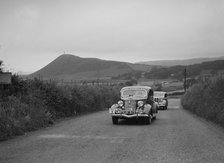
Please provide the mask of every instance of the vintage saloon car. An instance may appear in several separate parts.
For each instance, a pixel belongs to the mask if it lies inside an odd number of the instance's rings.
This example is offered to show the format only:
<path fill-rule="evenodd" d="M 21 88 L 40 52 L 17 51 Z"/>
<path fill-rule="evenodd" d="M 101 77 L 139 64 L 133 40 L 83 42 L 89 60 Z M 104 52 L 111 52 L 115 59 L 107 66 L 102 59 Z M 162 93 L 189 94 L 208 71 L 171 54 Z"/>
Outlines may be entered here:
<path fill-rule="evenodd" d="M 156 114 L 158 113 L 156 104 L 153 100 L 153 91 L 151 87 L 145 86 L 129 86 L 121 89 L 120 94 L 121 92 L 121 100 L 119 100 L 117 104 L 113 104 L 109 110 L 109 112 L 111 115 L 113 124 L 118 124 L 118 120 L 121 119 L 136 118 L 143 119 L 145 120 L 147 124 L 151 124 L 152 119 L 156 119 Z"/>
<path fill-rule="evenodd" d="M 154 91 L 154 100 L 157 104 L 159 110 L 160 109 L 166 110 L 168 106 L 167 93 L 166 92 L 158 91 Z"/>

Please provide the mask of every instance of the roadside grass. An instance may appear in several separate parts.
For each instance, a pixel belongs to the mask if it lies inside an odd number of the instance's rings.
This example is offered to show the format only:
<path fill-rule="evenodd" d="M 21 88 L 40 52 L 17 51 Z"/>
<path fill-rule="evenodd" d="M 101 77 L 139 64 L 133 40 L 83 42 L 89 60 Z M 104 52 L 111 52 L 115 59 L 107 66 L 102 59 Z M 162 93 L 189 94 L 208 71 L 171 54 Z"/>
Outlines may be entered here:
<path fill-rule="evenodd" d="M 183 108 L 188 110 L 206 119 L 220 124 L 224 127 L 224 79 L 222 78 L 214 78 L 212 79 L 207 81 L 203 81 L 199 83 L 194 85 L 190 88 L 188 89 L 186 93 L 182 96 L 181 101 Z"/>
<path fill-rule="evenodd" d="M 51 125 L 57 120 L 65 117 L 69 117 L 86 113 L 102 110 L 109 107 L 113 103 L 119 99 L 119 94 L 120 86 L 90 85 L 77 85 L 72 87 L 70 86 L 58 86 L 52 82 L 44 82 L 37 79 L 24 81 L 17 76 L 12 76 L 12 85 L 8 85 L 1 88 L 0 93 L 0 141 L 8 139 L 16 135 L 22 135 L 27 132 Z"/>

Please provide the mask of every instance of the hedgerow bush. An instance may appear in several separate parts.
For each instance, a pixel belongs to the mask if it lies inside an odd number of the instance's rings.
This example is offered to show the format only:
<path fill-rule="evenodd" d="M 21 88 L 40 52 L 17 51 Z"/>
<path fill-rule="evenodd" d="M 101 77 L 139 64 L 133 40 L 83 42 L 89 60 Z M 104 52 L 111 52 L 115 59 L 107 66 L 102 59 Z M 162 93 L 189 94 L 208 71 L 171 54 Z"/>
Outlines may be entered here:
<path fill-rule="evenodd" d="M 15 135 L 19 135 L 23 134 L 28 131 L 35 130 L 49 125 L 53 123 L 56 119 L 64 117 L 73 116 L 73 115 L 91 112 L 105 109 L 112 105 L 116 101 L 119 99 L 119 94 L 120 86 L 89 85 L 63 86 L 57 86 L 57 84 L 53 82 L 44 82 L 37 79 L 24 81 L 17 76 L 12 76 L 12 85 L 7 85 L 0 88 L 0 140 L 7 139 Z"/>
<path fill-rule="evenodd" d="M 194 85 L 189 89 L 187 91 L 182 98 L 181 102 L 184 108 L 193 112 L 200 116 L 217 123 L 219 123 L 224 126 L 224 79 L 222 78 L 214 78 L 210 80 L 205 82 L 205 81 Z"/>
<path fill-rule="evenodd" d="M 0 140 L 11 137 L 10 136 L 23 134 L 24 132 L 29 131 L 43 127 L 51 123 L 51 116 L 47 111 L 44 105 L 40 102 L 34 101 L 36 102 L 30 103 L 28 104 L 23 102 L 17 97 L 13 96 L 9 96 L 7 101 L 4 101 L 0 103 Z"/>

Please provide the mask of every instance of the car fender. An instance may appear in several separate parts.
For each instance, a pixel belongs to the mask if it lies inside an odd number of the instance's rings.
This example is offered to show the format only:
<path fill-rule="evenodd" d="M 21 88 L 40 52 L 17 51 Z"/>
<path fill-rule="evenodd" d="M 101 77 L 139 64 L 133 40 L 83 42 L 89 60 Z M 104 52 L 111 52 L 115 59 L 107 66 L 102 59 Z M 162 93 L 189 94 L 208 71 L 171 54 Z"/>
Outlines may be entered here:
<path fill-rule="evenodd" d="M 144 107 L 144 112 L 149 113 L 151 112 L 152 106 L 149 104 L 145 104 Z"/>

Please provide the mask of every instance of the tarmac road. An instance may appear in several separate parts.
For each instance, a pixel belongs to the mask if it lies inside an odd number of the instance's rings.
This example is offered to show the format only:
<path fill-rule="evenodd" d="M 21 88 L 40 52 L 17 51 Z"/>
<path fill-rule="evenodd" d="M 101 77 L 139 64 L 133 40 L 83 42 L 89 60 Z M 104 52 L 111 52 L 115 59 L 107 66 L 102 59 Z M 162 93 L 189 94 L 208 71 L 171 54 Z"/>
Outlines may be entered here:
<path fill-rule="evenodd" d="M 30 133 L 25 136 L 22 136 L 0 143 L 0 162 L 18 162 L 25 163 L 40 162 L 47 163 L 51 162 L 100 163 L 131 162 L 135 163 L 140 162 L 167 162 L 171 163 L 190 162 L 224 162 L 224 130 L 217 126 L 200 118 L 195 116 L 181 108 L 179 99 L 169 99 L 169 109 L 164 111 L 159 111 L 157 118 L 150 126 L 132 121 L 122 120 L 119 125 L 113 125 L 109 113 L 106 111 L 99 112 L 65 120 L 51 127 Z"/>

